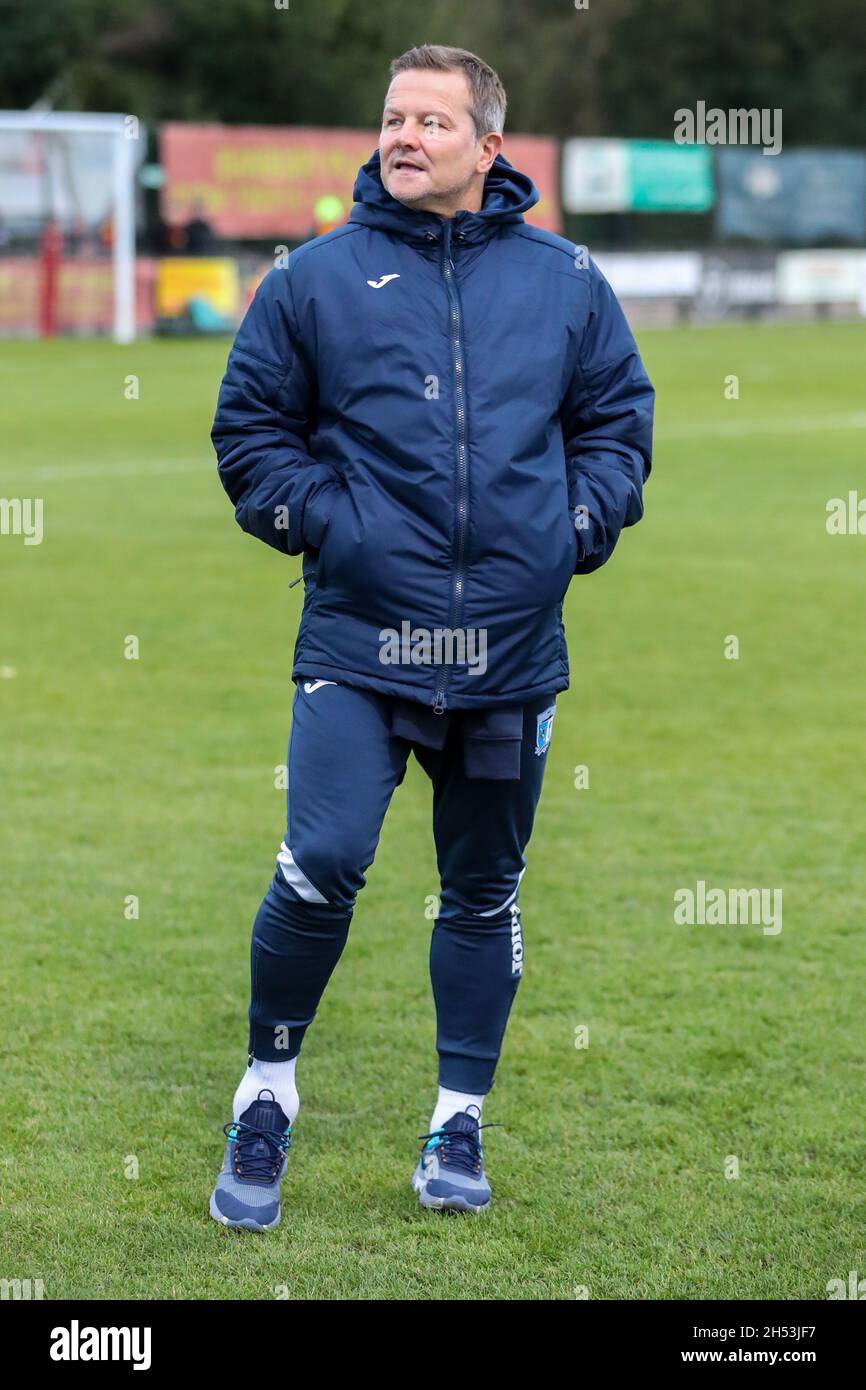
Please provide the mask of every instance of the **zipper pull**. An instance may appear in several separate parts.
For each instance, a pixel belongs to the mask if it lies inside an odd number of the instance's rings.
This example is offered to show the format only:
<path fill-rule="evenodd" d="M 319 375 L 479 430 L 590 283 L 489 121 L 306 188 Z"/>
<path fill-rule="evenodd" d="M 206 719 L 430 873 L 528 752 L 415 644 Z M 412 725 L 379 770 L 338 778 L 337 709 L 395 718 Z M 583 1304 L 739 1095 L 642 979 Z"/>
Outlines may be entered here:
<path fill-rule="evenodd" d="M 440 715 L 444 713 L 446 708 L 446 701 L 444 692 L 439 691 L 434 698 L 435 702 L 433 708 L 434 714 Z"/>

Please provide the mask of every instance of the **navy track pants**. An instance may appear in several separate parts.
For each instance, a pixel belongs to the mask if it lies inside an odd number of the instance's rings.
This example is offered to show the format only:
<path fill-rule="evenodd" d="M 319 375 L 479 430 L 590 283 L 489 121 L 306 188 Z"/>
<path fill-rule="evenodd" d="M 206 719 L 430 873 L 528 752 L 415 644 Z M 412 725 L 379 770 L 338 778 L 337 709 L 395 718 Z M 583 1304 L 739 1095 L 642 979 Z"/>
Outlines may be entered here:
<path fill-rule="evenodd" d="M 356 898 L 375 853 L 384 816 L 412 751 L 431 779 L 433 790 L 433 829 L 441 884 L 440 910 L 431 935 L 430 972 L 436 1011 L 440 1085 L 463 1092 L 486 1094 L 491 1088 L 509 1014 L 523 970 L 523 943 L 518 894 L 548 753 L 536 751 L 539 716 L 555 704 L 555 694 L 539 698 L 524 706 L 520 779 L 509 780 L 467 779 L 457 721 L 452 722 L 443 750 L 437 751 L 391 736 L 389 698 L 360 688 L 308 679 L 297 682 L 288 754 L 287 826 L 273 879 L 254 922 L 251 950 L 250 1052 L 258 1059 L 278 1061 L 295 1057 L 345 944 Z"/>

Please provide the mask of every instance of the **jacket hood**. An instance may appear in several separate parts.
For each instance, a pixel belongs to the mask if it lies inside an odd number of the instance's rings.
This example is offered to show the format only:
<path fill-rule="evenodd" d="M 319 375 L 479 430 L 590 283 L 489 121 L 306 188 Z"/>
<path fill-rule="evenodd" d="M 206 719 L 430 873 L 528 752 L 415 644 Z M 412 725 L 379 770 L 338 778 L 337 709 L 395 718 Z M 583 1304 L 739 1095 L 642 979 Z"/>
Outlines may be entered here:
<path fill-rule="evenodd" d="M 359 170 L 353 190 L 354 204 L 348 220 L 393 233 L 409 241 L 439 240 L 445 218 L 428 211 L 413 210 L 391 196 L 382 184 L 379 149 Z M 523 222 L 525 213 L 539 201 L 540 195 L 532 180 L 514 167 L 501 155 L 497 156 L 485 180 L 482 208 L 478 212 L 460 211 L 452 220 L 455 228 L 467 242 L 484 242 L 505 224 Z"/>

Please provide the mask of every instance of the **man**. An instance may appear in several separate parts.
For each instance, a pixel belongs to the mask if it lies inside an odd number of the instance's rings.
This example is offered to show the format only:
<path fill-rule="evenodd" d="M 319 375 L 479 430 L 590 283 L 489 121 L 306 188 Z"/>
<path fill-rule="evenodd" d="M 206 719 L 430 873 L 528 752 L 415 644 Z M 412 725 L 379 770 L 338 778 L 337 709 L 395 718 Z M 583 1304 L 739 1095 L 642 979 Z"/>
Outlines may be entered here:
<path fill-rule="evenodd" d="M 211 1200 L 211 1215 L 225 1224 L 261 1230 L 279 1222 L 279 1189 L 298 1106 L 294 1069 L 303 1038 L 341 951 L 388 804 L 413 750 L 433 784 L 433 828 L 441 883 L 440 910 L 431 936 L 430 969 L 437 1019 L 439 1095 L 412 1182 L 423 1206 L 479 1212 L 490 1200 L 480 1139 L 481 1117 L 524 961 L 518 893 L 559 694 L 569 683 L 561 604 L 572 575 L 589 573 L 608 560 L 622 528 L 639 521 L 650 456 L 653 393 L 620 308 L 601 275 L 575 245 L 523 222 L 539 196 L 531 181 L 500 156 L 506 95 L 493 69 L 465 50 L 424 45 L 393 62 L 378 150 L 358 174 L 349 222 L 293 252 L 289 266 L 267 275 L 238 333 L 223 381 L 213 432 L 221 477 L 243 529 L 289 555 L 303 554 L 304 606 L 294 657 L 287 824 L 275 875 L 252 928 L 249 1066 L 236 1092 L 225 1162 Z"/>
<path fill-rule="evenodd" d="M 216 252 L 216 240 L 213 229 L 205 214 L 206 210 L 204 204 L 201 200 L 196 200 L 193 204 L 192 211 L 193 215 L 184 228 L 184 254 L 191 257 L 205 256 L 213 256 Z"/>

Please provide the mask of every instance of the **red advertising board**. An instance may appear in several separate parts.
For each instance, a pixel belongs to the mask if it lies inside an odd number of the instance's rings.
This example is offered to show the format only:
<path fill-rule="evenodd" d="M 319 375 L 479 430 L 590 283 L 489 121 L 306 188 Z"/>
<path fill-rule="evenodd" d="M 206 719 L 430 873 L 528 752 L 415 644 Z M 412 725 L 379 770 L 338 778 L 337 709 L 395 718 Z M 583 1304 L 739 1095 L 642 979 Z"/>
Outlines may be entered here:
<path fill-rule="evenodd" d="M 172 226 L 188 222 L 197 206 L 218 236 L 234 239 L 298 240 L 315 234 L 314 209 L 319 197 L 337 195 L 348 217 L 357 170 L 369 159 L 377 145 L 378 133 L 357 130 L 169 123 L 161 127 L 161 160 L 166 177 L 161 194 L 162 216 Z M 545 137 L 506 135 L 502 152 L 510 163 L 533 178 L 542 199 L 529 214 L 526 221 L 553 231 L 561 231 L 558 179 L 558 143 Z"/>
<path fill-rule="evenodd" d="M 58 332 L 79 335 L 111 332 L 114 312 L 112 264 L 110 260 L 71 256 L 60 261 L 57 270 L 56 301 L 54 312 Z M 35 336 L 39 330 L 40 295 L 44 271 L 37 256 L 0 257 L 0 336 Z M 135 264 L 135 306 L 136 328 L 139 333 L 151 331 L 154 322 L 153 291 L 157 263 L 152 259 L 138 257 Z"/>

